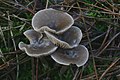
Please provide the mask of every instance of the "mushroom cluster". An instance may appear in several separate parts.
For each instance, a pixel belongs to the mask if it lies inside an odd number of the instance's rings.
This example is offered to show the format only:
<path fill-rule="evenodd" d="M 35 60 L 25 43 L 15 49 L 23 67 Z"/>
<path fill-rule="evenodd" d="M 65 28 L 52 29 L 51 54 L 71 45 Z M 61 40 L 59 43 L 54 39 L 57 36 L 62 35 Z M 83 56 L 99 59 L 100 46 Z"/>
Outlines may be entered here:
<path fill-rule="evenodd" d="M 24 35 L 27 37 L 30 42 L 30 44 L 26 44 L 22 42 L 19 43 L 19 48 L 27 53 L 27 55 L 34 57 L 39 57 L 45 55 L 50 55 L 52 59 L 56 61 L 57 63 L 65 65 L 75 64 L 79 67 L 84 65 L 87 62 L 89 55 L 88 49 L 83 45 L 79 45 L 80 42 L 82 38 L 82 34 L 81 30 L 77 27 L 76 26 L 72 26 L 74 23 L 74 21 L 72 17 L 68 13 L 60 11 L 53 9 L 49 8 L 51 9 L 46 9 L 38 11 L 33 17 L 32 20 L 32 25 L 33 29 L 28 30 L 24 32 Z"/>

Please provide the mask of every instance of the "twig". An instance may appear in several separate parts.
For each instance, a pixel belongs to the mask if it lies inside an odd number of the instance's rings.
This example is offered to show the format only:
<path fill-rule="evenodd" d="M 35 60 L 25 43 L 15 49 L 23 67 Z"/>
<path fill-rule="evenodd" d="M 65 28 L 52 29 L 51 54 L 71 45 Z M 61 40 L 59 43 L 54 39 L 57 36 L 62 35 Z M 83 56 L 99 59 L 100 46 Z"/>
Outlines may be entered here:
<path fill-rule="evenodd" d="M 78 80 L 76 78 L 79 72 L 79 68 L 77 68 L 77 69 L 74 76 L 72 80 Z"/>
<path fill-rule="evenodd" d="M 8 20 L 8 22 L 10 30 L 10 33 L 11 35 L 14 48 L 15 52 L 17 49 L 16 48 L 16 44 L 14 38 L 13 33 L 11 29 L 12 25 L 13 26 L 11 21 L 10 18 L 9 12 L 7 12 L 9 22 Z M 19 64 L 18 54 L 16 54 L 17 66 L 17 75 L 16 73 L 17 77 L 16 75 L 16 80 L 18 80 L 19 74 L 19 66 L 18 62 Z"/>
<path fill-rule="evenodd" d="M 99 56 L 109 45 L 119 34 L 120 36 L 120 32 L 119 32 L 114 36 L 112 38 L 106 45 L 100 52 L 98 52 L 97 56 Z"/>
<path fill-rule="evenodd" d="M 6 60 L 0 48 L 0 57 L 4 63 L 5 64 L 0 65 L 0 70 L 1 70 L 9 66 L 9 62 L 6 62 Z"/>
<path fill-rule="evenodd" d="M 120 58 L 117 59 L 106 69 L 100 77 L 99 80 L 101 80 L 110 69 L 120 60 Z"/>
<path fill-rule="evenodd" d="M 92 11 L 98 13 L 102 13 L 112 15 L 120 16 L 120 14 L 118 13 L 111 12 L 107 12 L 101 11 L 91 10 L 87 8 L 81 8 L 81 10 Z M 60 7 L 58 6 L 63 7 L 70 7 L 72 6 L 64 5 L 54 5 L 50 7 L 54 7 L 57 6 Z M 79 7 L 71 7 L 75 9 L 79 9 Z"/>
<path fill-rule="evenodd" d="M 97 0 L 95 0 L 95 1 L 105 8 L 109 10 L 111 10 L 109 8 Z"/>
<path fill-rule="evenodd" d="M 106 41 L 109 34 L 111 28 L 109 27 L 111 26 L 109 26 L 104 39 L 99 49 L 98 48 L 98 52 L 101 50 L 105 43 L 105 41 Z"/>
<path fill-rule="evenodd" d="M 95 61 L 92 50 L 92 46 L 90 42 L 92 42 L 90 40 L 88 31 L 86 25 L 85 27 L 87 36 L 90 48 L 92 55 L 93 64 L 94 68 L 95 75 L 97 80 L 98 80 L 98 76 L 96 67 L 95 62 Z M 82 18 L 82 19 L 85 25 L 85 21 L 83 17 Z"/>
<path fill-rule="evenodd" d="M 37 2 L 37 0 L 34 0 L 33 12 L 34 10 L 34 13 L 36 8 Z"/>
<path fill-rule="evenodd" d="M 105 33 L 105 32 L 91 39 L 90 42 L 92 42 L 101 37 L 106 34 Z M 85 46 L 89 44 L 89 42 L 87 42 L 84 44 Z"/>
<path fill-rule="evenodd" d="M 38 80 L 38 70 L 39 58 L 37 58 L 36 61 L 36 80 Z"/>
<path fill-rule="evenodd" d="M 81 70 L 79 80 L 83 79 L 82 78 L 83 73 L 84 69 L 84 65 Z"/>
<path fill-rule="evenodd" d="M 91 4 L 81 1 L 78 2 L 80 2 L 89 6 L 90 6 L 103 10 L 107 12 L 113 12 L 110 10 L 108 10 L 104 8 Z"/>
<path fill-rule="evenodd" d="M 2 38 L 6 49 L 8 49 L 6 40 L 5 39 L 3 32 L 1 28 L 1 25 L 0 27 L 0 34 Z"/>
<path fill-rule="evenodd" d="M 46 3 L 46 7 L 45 7 L 47 10 L 48 6 L 49 0 L 47 0 Z"/>
<path fill-rule="evenodd" d="M 29 8 L 27 8 L 20 4 L 17 4 L 13 2 L 5 1 L 8 3 L 10 3 L 18 6 L 28 11 L 34 15 L 35 14 L 34 11 L 33 11 Z M 7 5 L 11 6 L 12 5 L 6 4 Z M 4 3 L 5 5 L 5 2 Z M 15 8 L 16 8 L 16 7 L 15 6 Z"/>
<path fill-rule="evenodd" d="M 68 12 L 72 9 L 75 4 L 74 2 L 69 9 L 66 11 Z"/>
<path fill-rule="evenodd" d="M 0 76 L 0 79 L 2 80 L 2 78 L 11 72 L 15 69 L 16 69 L 16 66 L 14 67 L 8 71 L 4 74 Z"/>
<path fill-rule="evenodd" d="M 4 64 L 0 65 L 0 70 L 1 70 L 8 67 L 9 66 L 9 62 L 5 62 Z"/>
<path fill-rule="evenodd" d="M 33 60 L 31 60 L 32 64 L 32 80 L 35 80 L 35 67 L 34 58 L 30 58 Z"/>
<path fill-rule="evenodd" d="M 94 66 L 94 70 L 96 77 L 97 80 L 98 80 L 98 76 L 96 67 L 95 62 L 94 56 L 93 55 L 91 42 L 88 31 L 86 26 L 84 17 L 81 17 L 82 20 L 85 26 L 86 33 L 89 44 L 92 55 L 93 64 Z M 82 14 L 82 12 L 81 8 L 79 8 L 79 9 L 81 13 L 79 14 Z M 79 4 L 77 5 L 80 7 Z"/>

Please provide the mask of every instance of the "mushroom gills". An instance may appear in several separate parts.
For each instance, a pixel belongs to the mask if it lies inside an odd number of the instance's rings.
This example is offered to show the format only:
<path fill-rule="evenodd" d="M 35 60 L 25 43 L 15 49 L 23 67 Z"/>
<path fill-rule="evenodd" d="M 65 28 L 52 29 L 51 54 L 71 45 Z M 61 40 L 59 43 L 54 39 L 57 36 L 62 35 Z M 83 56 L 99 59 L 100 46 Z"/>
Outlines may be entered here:
<path fill-rule="evenodd" d="M 56 45 L 62 48 L 64 48 L 68 49 L 73 48 L 78 46 L 82 38 L 82 34 L 81 30 L 77 27 L 75 26 L 73 26 L 65 32 L 61 34 L 56 34 L 46 31 L 45 32 L 46 35 L 51 41 L 52 42 Z"/>
<path fill-rule="evenodd" d="M 46 36 L 52 41 L 50 42 L 52 42 L 56 45 L 63 48 L 72 48 L 69 44 L 59 39 L 60 37 L 61 39 L 61 37 L 57 35 L 58 36 L 54 36 L 56 35 L 49 32 L 45 31 Z"/>

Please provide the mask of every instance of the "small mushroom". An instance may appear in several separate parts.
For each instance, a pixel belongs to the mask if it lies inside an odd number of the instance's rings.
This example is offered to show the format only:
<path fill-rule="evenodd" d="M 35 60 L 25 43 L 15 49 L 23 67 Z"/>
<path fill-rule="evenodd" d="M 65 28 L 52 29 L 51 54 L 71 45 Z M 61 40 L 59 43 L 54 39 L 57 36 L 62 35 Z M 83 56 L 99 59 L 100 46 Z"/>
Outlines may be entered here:
<path fill-rule="evenodd" d="M 27 55 L 35 57 L 38 57 L 43 55 L 47 55 L 53 53 L 57 48 L 58 47 L 54 45 L 47 37 L 43 37 L 42 34 L 39 33 L 31 29 L 32 30 L 28 30 L 24 32 L 24 35 L 29 39 L 30 43 L 29 45 L 22 42 L 19 43 L 19 47 L 20 49 L 25 51 L 27 54 Z"/>
<path fill-rule="evenodd" d="M 75 26 L 73 26 L 65 32 L 61 34 L 58 35 L 45 31 L 45 33 L 47 36 L 51 41 L 52 42 L 56 45 L 61 47 L 62 48 L 73 48 L 78 46 L 82 38 L 82 34 L 81 30 L 77 27 Z"/>
<path fill-rule="evenodd" d="M 52 32 L 57 33 L 57 34 L 65 32 L 67 30 L 73 25 L 74 21 L 73 19 L 68 13 L 60 11 L 50 8 L 48 9 L 46 9 L 38 11 L 33 17 L 32 20 L 32 25 L 35 31 L 36 30 L 38 32 L 43 32 L 44 30 Z"/>
<path fill-rule="evenodd" d="M 51 55 L 52 59 L 56 61 L 57 63 L 65 65 L 75 64 L 79 67 L 82 66 L 87 62 L 89 55 L 88 49 L 84 46 L 83 45 L 79 45 L 79 46 L 72 49 L 69 49 L 65 50 L 59 49 L 55 52 L 52 54 Z"/>

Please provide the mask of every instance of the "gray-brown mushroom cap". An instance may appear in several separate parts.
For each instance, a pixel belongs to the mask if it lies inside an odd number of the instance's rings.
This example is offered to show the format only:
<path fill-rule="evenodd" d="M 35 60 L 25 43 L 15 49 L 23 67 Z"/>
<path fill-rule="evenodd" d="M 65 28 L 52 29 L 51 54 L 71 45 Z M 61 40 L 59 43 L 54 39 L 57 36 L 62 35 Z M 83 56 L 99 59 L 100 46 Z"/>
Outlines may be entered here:
<path fill-rule="evenodd" d="M 82 34 L 81 30 L 77 27 L 75 26 L 73 26 L 65 32 L 61 34 L 57 35 L 56 34 L 45 31 L 45 33 L 47 36 L 51 41 L 52 42 L 56 45 L 61 47 L 62 48 L 73 48 L 78 46 L 82 38 Z"/>
<path fill-rule="evenodd" d="M 39 33 L 32 29 L 28 29 L 30 30 L 25 31 L 23 34 L 27 37 L 30 42 L 30 44 L 34 43 L 41 39 L 43 36 L 41 33 Z"/>
<path fill-rule="evenodd" d="M 78 47 L 71 49 L 65 50 L 59 49 L 51 55 L 52 59 L 56 61 L 57 63 L 65 65 L 75 64 L 79 67 L 84 65 L 88 60 L 89 54 L 88 49 L 84 46 L 83 45 L 79 45 Z"/>
<path fill-rule="evenodd" d="M 44 30 L 52 32 L 59 33 L 57 34 L 65 32 L 67 30 L 73 25 L 74 21 L 73 19 L 68 13 L 60 11 L 53 9 L 49 8 L 51 9 L 46 9 L 38 11 L 33 17 L 32 20 L 32 25 L 35 30 L 39 32 L 43 32 Z"/>
<path fill-rule="evenodd" d="M 22 42 L 19 43 L 19 48 L 27 53 L 27 55 L 34 57 L 38 57 L 44 55 L 48 55 L 54 52 L 57 48 L 58 47 L 54 45 L 48 38 L 44 37 L 43 36 L 43 39 L 41 35 L 43 35 L 33 30 L 28 30 L 24 32 L 25 36 L 29 39 L 30 43 L 31 44 L 26 44 Z"/>

